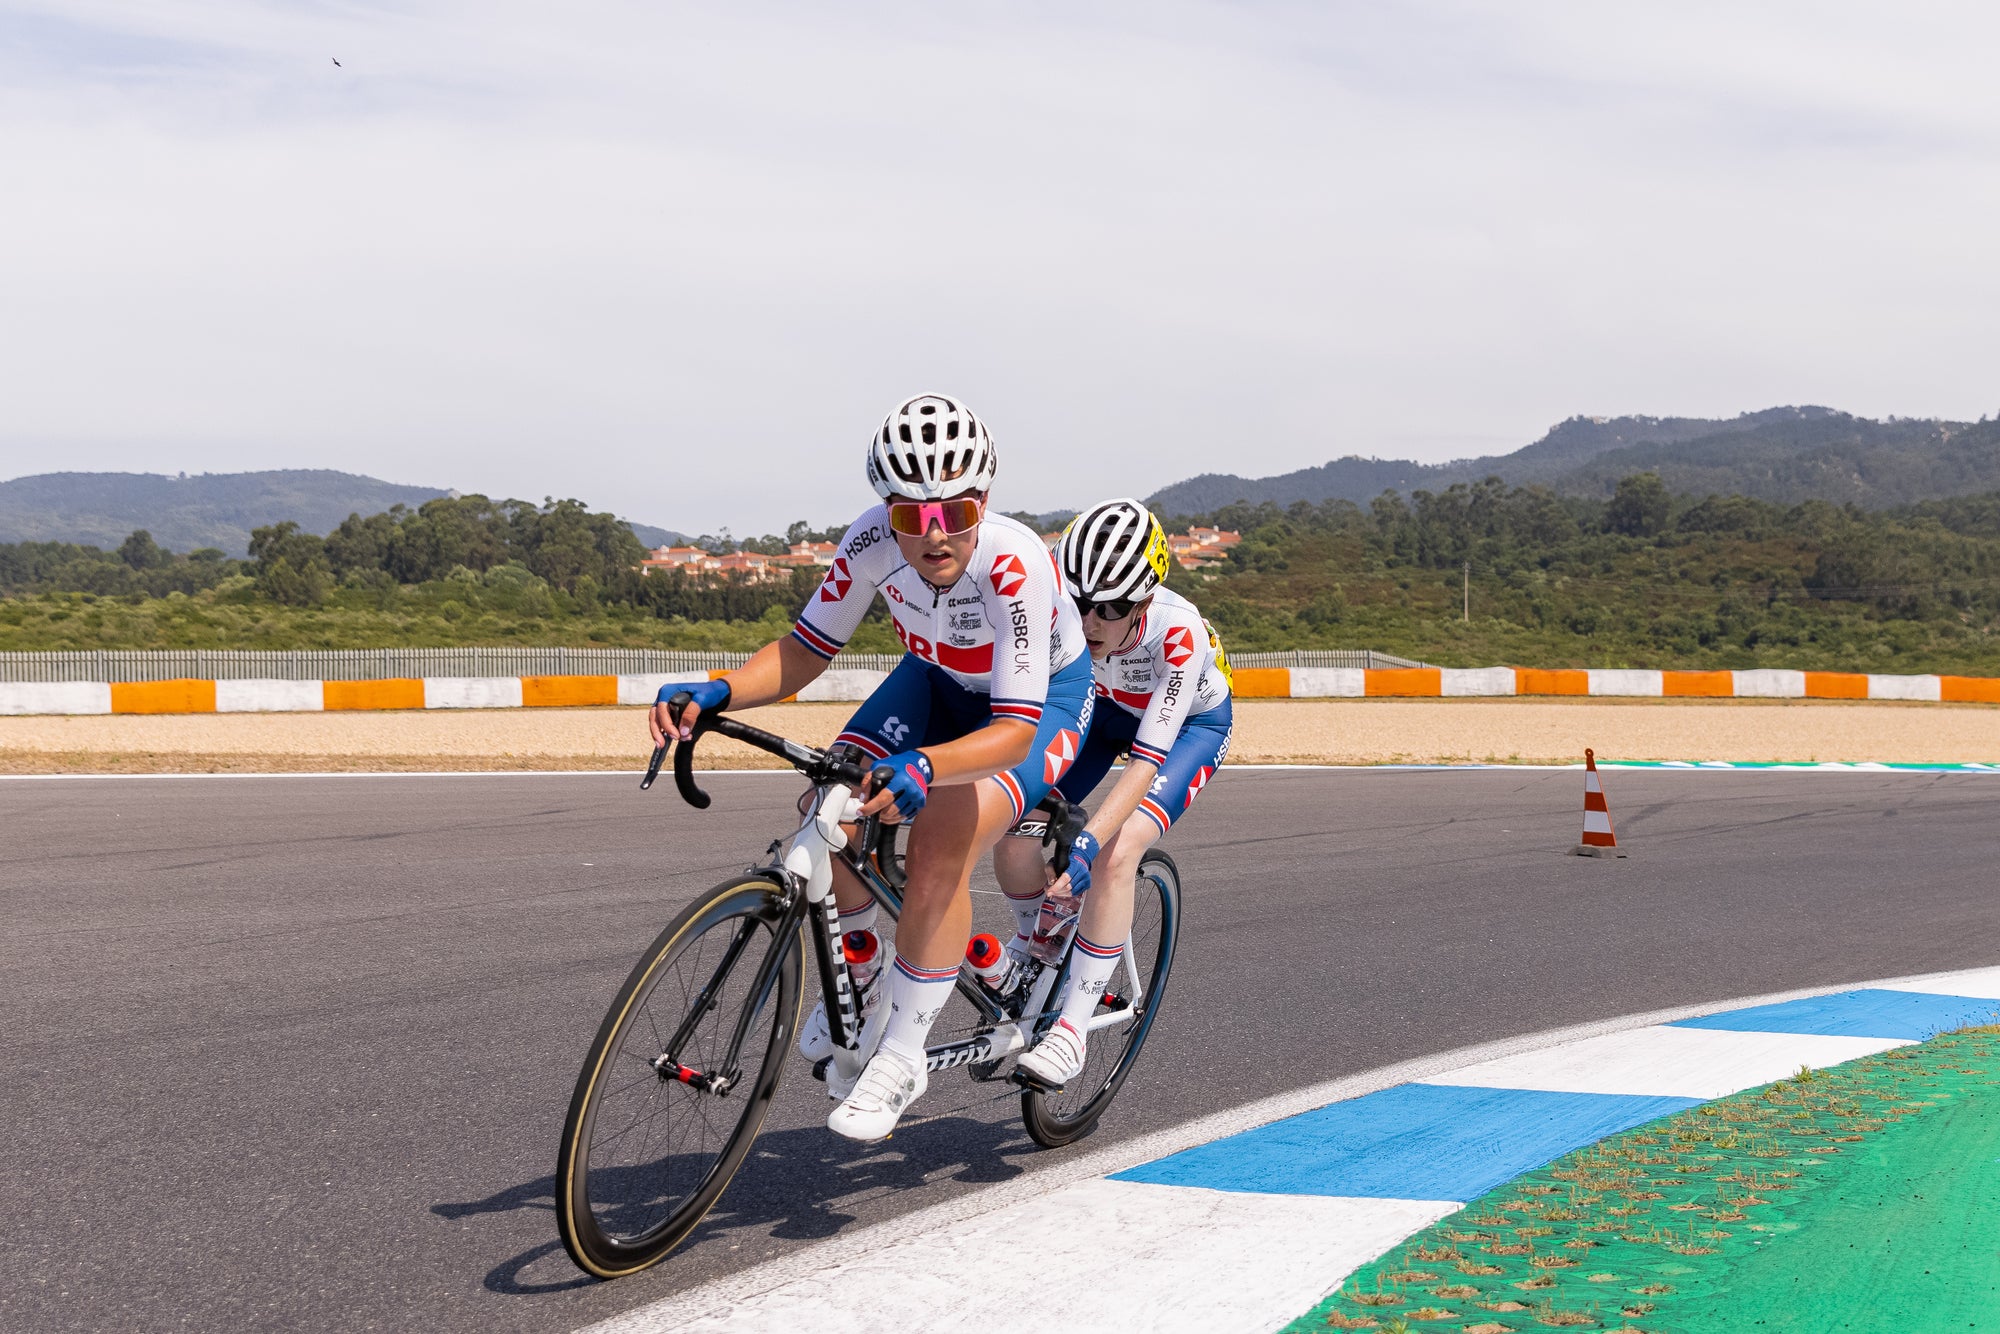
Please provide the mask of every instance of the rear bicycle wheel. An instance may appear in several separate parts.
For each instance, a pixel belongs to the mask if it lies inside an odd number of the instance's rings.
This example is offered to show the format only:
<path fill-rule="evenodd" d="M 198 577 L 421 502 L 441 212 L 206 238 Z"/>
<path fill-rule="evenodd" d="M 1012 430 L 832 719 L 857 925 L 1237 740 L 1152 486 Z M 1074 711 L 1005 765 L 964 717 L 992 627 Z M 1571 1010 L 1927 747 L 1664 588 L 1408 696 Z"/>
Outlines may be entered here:
<path fill-rule="evenodd" d="M 1088 1133 L 1107 1109 L 1132 1069 L 1164 996 L 1177 941 L 1180 910 L 1180 877 L 1170 855 L 1153 849 L 1141 858 L 1136 879 L 1131 942 L 1108 986 L 1099 1014 L 1121 1005 L 1137 991 L 1141 996 L 1132 1018 L 1091 1032 L 1084 1069 L 1060 1091 L 1026 1090 L 1021 1097 L 1024 1126 L 1037 1143 L 1050 1148 L 1066 1145 Z M 1037 1026 L 1037 1037 L 1055 1022 L 1052 1014 Z M 1052 994 L 1062 996 L 1067 978 L 1061 980 Z M 1138 977 L 1131 975 L 1136 962 Z"/>
<path fill-rule="evenodd" d="M 798 1016 L 801 968 L 798 931 L 773 883 L 748 876 L 725 884 L 690 905 L 658 936 L 627 977 L 595 1037 L 576 1084 L 561 1140 L 555 1190 L 559 1233 L 576 1265 L 601 1279 L 619 1277 L 655 1264 L 690 1233 L 721 1195 L 748 1152 L 772 1099 Z M 745 1034 L 733 1064 L 727 1056 L 739 1024 Z"/>

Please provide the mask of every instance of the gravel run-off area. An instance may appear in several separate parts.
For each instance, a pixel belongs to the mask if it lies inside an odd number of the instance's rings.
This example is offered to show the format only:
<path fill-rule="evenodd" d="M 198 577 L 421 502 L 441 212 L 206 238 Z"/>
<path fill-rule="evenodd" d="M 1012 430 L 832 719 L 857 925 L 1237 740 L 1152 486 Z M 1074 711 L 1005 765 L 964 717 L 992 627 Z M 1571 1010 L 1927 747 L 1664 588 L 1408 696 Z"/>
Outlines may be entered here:
<path fill-rule="evenodd" d="M 1572 763 L 1590 746 L 1604 760 L 1861 761 L 1920 763 L 2000 761 L 2000 707 L 1927 703 L 1707 700 L 1375 700 L 1238 702 L 1231 761 L 1353 764 L 1456 762 Z M 0 773 L 98 773 L 534 769 L 635 769 L 648 751 L 643 709 L 624 708 L 392 712 L 0 717 Z M 745 721 L 802 741 L 825 745 L 853 709 L 847 704 L 788 704 L 744 712 Z M 721 738 L 708 737 L 699 755 L 704 767 L 776 767 L 776 760 Z"/>

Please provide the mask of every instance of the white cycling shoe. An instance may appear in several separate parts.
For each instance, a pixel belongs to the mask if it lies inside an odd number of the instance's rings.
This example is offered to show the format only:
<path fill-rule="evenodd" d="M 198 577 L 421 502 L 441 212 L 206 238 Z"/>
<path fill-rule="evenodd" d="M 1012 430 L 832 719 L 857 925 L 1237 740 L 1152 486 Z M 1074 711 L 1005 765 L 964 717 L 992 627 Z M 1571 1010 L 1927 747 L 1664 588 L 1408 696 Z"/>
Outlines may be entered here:
<path fill-rule="evenodd" d="M 914 1065 L 892 1049 L 878 1049 L 862 1071 L 851 1093 L 829 1114 L 828 1128 L 835 1133 L 858 1142 L 875 1142 L 889 1137 L 908 1105 L 927 1090 L 927 1073 L 921 1064 Z"/>
<path fill-rule="evenodd" d="M 798 1052 L 809 1061 L 816 1062 L 830 1057 L 834 1051 L 825 1002 L 823 996 L 814 1006 L 801 1029 L 797 1044 Z M 862 991 L 860 1013 L 864 1024 L 879 1010 L 882 997 L 887 989 L 879 975 Z"/>
<path fill-rule="evenodd" d="M 1067 1019 L 1059 1019 L 1037 1045 L 1017 1059 L 1017 1068 L 1039 1083 L 1053 1089 L 1060 1088 L 1082 1073 L 1085 1063 L 1087 1038 L 1070 1024 Z"/>

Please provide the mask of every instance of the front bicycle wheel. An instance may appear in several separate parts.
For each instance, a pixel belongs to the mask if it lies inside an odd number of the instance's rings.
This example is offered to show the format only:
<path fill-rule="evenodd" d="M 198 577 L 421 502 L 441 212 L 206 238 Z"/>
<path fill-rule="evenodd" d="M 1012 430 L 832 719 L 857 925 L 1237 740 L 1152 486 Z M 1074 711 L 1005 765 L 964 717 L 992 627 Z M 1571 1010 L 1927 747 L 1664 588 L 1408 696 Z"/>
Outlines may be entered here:
<path fill-rule="evenodd" d="M 1141 857 L 1135 887 L 1132 936 L 1125 956 L 1117 966 L 1097 1013 L 1105 1015 L 1139 996 L 1130 1019 L 1091 1030 L 1084 1069 L 1060 1091 L 1026 1090 L 1021 1097 L 1024 1128 L 1037 1143 L 1050 1148 L 1064 1146 L 1088 1134 L 1116 1096 L 1138 1056 L 1163 998 L 1177 941 L 1180 910 L 1180 878 L 1171 856 L 1153 849 Z M 1054 1023 L 1054 1014 L 1037 1026 L 1037 1037 Z M 1060 997 L 1066 988 L 1066 977 L 1052 993 Z"/>
<path fill-rule="evenodd" d="M 595 1037 L 573 1093 L 559 1152 L 555 1194 L 561 1240 L 577 1266 L 601 1278 L 619 1277 L 654 1264 L 689 1234 L 718 1199 L 748 1152 L 773 1096 L 799 1013 L 801 961 L 796 920 L 787 915 L 778 888 L 762 878 L 746 877 L 720 886 L 684 910 L 655 940 L 624 983 Z"/>

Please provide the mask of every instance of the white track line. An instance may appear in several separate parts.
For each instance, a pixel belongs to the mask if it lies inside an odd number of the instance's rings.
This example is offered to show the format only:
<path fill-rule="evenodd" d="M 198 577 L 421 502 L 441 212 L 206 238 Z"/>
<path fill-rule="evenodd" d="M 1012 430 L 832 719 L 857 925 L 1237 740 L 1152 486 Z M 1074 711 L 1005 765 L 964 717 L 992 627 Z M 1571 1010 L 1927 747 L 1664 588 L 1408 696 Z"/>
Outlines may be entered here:
<path fill-rule="evenodd" d="M 611 769 L 388 771 L 218 772 L 0 774 L 0 782 L 189 780 L 422 778 L 641 777 L 644 769 Z M 1233 763 L 1227 766 L 1231 772 L 1318 772 L 1351 773 L 1412 772 L 1474 774 L 1502 774 L 1526 772 L 1581 772 L 1584 765 L 1488 764 L 1293 764 Z M 1778 769 L 1716 768 L 1692 762 L 1688 767 L 1629 768 L 1610 760 L 1599 769 L 1631 774 L 1700 774 L 1748 776 L 1983 776 L 1996 771 L 1865 768 L 1788 768 Z M 700 776 L 779 776 L 797 778 L 796 771 L 788 767 L 744 769 L 697 769 Z"/>
<path fill-rule="evenodd" d="M 776 1327 L 800 1288 L 811 1289 L 816 1328 L 881 1328 L 888 1313 L 871 1283 L 834 1281 L 865 1278 L 868 1256 L 888 1255 L 900 1280 L 911 1275 L 902 1265 L 936 1260 L 920 1244 L 948 1233 L 953 1241 L 983 1229 L 977 1219 L 1007 1208 L 1010 1221 L 996 1251 L 961 1257 L 949 1272 L 960 1299 L 971 1282 L 988 1302 L 978 1313 L 982 1329 L 999 1330 L 1016 1317 L 1038 1331 L 1058 1328 L 1041 1303 L 1020 1301 L 1019 1284 L 1031 1281 L 1033 1250 L 1067 1245 L 1068 1255 L 1052 1262 L 1057 1269 L 1093 1249 L 1115 1245 L 1117 1234 L 1092 1227 L 1018 1233 L 1012 1221 L 1023 1213 L 1068 1207 L 1040 1203 L 1066 1188 L 1342 1100 L 1476 1066 L 1693 1017 L 1865 988 L 1927 990 L 1926 982 L 1949 978 L 1955 990 L 1991 979 L 1991 989 L 2000 995 L 2000 968 L 1823 985 L 1634 1014 L 1465 1047 L 1294 1090 L 1034 1169 L 1014 1179 L 833 1238 L 590 1326 L 582 1334 L 650 1334 L 693 1327 L 719 1330 Z M 1410 1230 L 1457 1207 L 1447 1202 L 1380 1201 L 1389 1208 L 1381 1221 L 1416 1217 Z M 1285 1320 L 1303 1311 L 1345 1268 L 1320 1268 L 1317 1293 L 1289 1308 Z M 1260 1270 L 1256 1281 L 1281 1282 L 1283 1275 Z M 1190 1254 L 1200 1248 L 1201 1237 L 1182 1235 Z M 1148 1301 L 1147 1321 L 1166 1309 Z M 1134 1190 L 1142 1183 L 1108 1182 L 1106 1186 Z M 1248 1198 L 1268 1202 L 1290 1198 L 1258 1195 Z M 842 1324 L 851 1309 L 858 1323 Z M 1204 1328 L 1215 1329 L 1211 1310 Z M 1101 1191 L 1105 1202 L 1119 1191 Z"/>
<path fill-rule="evenodd" d="M 1803 1063 L 1820 1069 L 1908 1044 L 1908 1040 L 1651 1026 L 1477 1063 L 1422 1082 L 1466 1086 L 1563 1092 L 1681 1097 L 1708 1100 L 1794 1075 Z"/>

